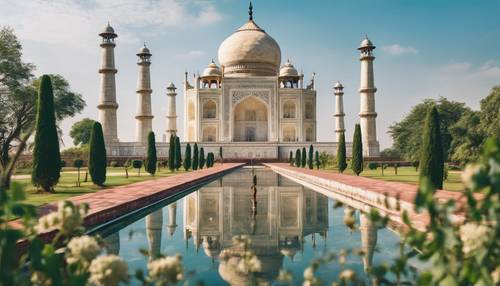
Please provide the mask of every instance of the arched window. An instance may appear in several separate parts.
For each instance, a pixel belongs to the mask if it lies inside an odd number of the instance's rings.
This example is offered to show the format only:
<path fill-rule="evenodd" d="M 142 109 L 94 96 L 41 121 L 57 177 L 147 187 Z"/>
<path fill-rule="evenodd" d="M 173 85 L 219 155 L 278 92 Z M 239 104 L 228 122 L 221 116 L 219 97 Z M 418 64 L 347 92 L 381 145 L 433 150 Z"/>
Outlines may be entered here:
<path fill-rule="evenodd" d="M 283 118 L 294 118 L 296 117 L 295 112 L 296 114 L 296 110 L 295 103 L 292 101 L 286 101 L 283 106 Z"/>
<path fill-rule="evenodd" d="M 203 118 L 207 119 L 211 119 L 216 118 L 216 112 L 217 112 L 216 108 L 216 104 L 213 100 L 209 100 L 203 104 Z"/>
<path fill-rule="evenodd" d="M 288 142 L 296 141 L 296 132 L 295 127 L 289 126 L 285 127 L 284 126 L 283 133 L 283 141 Z"/>
<path fill-rule="evenodd" d="M 305 119 L 313 119 L 313 106 L 311 102 L 306 102 L 305 107 Z"/>
<path fill-rule="evenodd" d="M 313 132 L 313 128 L 312 127 L 308 127 L 306 128 L 305 141 L 313 141 L 313 136 L 314 136 Z"/>
<path fill-rule="evenodd" d="M 208 126 L 203 128 L 203 141 L 206 142 L 212 142 L 216 141 L 216 127 L 212 126 Z"/>

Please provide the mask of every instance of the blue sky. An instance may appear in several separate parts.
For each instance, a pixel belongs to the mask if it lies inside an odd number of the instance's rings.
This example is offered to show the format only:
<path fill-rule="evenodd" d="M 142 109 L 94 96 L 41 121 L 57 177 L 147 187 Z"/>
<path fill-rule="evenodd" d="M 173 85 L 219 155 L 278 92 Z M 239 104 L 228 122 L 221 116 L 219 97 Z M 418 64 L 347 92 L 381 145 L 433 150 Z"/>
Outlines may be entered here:
<path fill-rule="evenodd" d="M 394 0 L 366 1 L 277 1 L 255 0 L 254 5 L 254 20 L 278 41 L 282 51 L 282 62 L 289 58 L 296 67 L 303 70 L 308 81 L 312 72 L 317 72 L 318 92 L 318 137 L 320 141 L 330 141 L 334 138 L 333 101 L 332 86 L 337 79 L 345 85 L 344 101 L 346 116 L 347 137 L 351 138 L 359 107 L 359 64 L 357 47 L 366 33 L 376 46 L 375 79 L 378 90 L 376 100 L 378 138 L 383 149 L 392 145 L 387 127 L 404 116 L 412 106 L 427 98 L 444 97 L 466 103 L 474 109 L 478 109 L 480 99 L 487 95 L 492 86 L 500 84 L 500 22 L 497 15 L 500 10 L 500 1 L 398 1 Z M 99 32 L 109 20 L 119 35 L 116 48 L 118 113 L 119 140 L 129 141 L 134 139 L 136 99 L 136 52 L 145 40 L 153 54 L 152 70 L 154 130 L 158 135 L 164 131 L 167 99 L 164 90 L 170 81 L 181 88 L 184 71 L 201 72 L 213 57 L 217 60 L 217 50 L 220 43 L 246 21 L 248 2 L 239 0 L 199 1 L 149 0 L 145 1 L 125 0 L 90 1 L 62 0 L 45 1 L 41 0 L 0 0 L 0 25 L 8 25 L 14 28 L 24 47 L 24 59 L 38 65 L 37 74 L 58 73 L 66 77 L 74 90 L 83 94 L 88 106 L 81 115 L 63 122 L 65 146 L 72 146 L 68 135 L 71 124 L 84 117 L 97 118 L 99 47 Z M 183 97 L 182 92 L 178 96 L 178 127 L 182 133 Z"/>

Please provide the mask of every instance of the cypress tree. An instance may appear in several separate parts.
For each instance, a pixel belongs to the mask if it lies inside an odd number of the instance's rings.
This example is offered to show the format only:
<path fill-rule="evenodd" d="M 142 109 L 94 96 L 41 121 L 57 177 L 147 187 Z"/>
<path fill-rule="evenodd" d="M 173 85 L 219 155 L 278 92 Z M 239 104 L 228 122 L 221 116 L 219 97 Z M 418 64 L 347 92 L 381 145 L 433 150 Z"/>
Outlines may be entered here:
<path fill-rule="evenodd" d="M 307 159 L 306 156 L 307 158 L 306 150 L 304 146 L 302 149 L 301 156 L 302 154 L 301 161 L 301 167 L 304 168 L 305 168 Z"/>
<path fill-rule="evenodd" d="M 183 163 L 183 164 L 185 171 L 188 171 L 191 167 L 191 147 L 189 143 L 187 143 L 185 151 L 185 157 Z"/>
<path fill-rule="evenodd" d="M 308 167 L 309 169 L 313 169 L 313 155 L 314 155 L 312 143 L 309 147 L 308 158 Z"/>
<path fill-rule="evenodd" d="M 315 158 L 316 168 L 319 169 L 320 167 L 319 153 L 316 149 L 315 154 Z"/>
<path fill-rule="evenodd" d="M 296 150 L 295 161 L 295 165 L 296 167 L 300 167 L 301 165 L 301 154 L 300 149 L 298 149 Z"/>
<path fill-rule="evenodd" d="M 47 75 L 43 75 L 41 79 L 38 95 L 38 101 L 36 121 L 36 130 L 34 143 L 33 158 L 32 182 L 35 186 L 40 187 L 47 192 L 53 191 L 53 187 L 58 183 L 60 177 L 61 165 L 61 159 L 59 149 L 59 141 L 56 123 L 54 107 L 54 99 L 51 78 Z"/>
<path fill-rule="evenodd" d="M 198 168 L 199 160 L 198 148 L 197 143 L 195 143 L 193 149 L 192 165 L 192 169 L 195 170 L 199 169 Z"/>
<path fill-rule="evenodd" d="M 294 164 L 293 151 L 290 151 L 289 156 L 289 163 L 292 167 Z"/>
<path fill-rule="evenodd" d="M 199 159 L 199 168 L 202 169 L 205 165 L 206 160 L 205 159 L 204 148 L 202 147 L 200 148 Z"/>
<path fill-rule="evenodd" d="M 337 151 L 337 160 L 339 172 L 342 173 L 347 168 L 346 155 L 346 151 L 345 134 L 343 131 L 340 136 L 339 143 Z"/>
<path fill-rule="evenodd" d="M 169 154 L 168 163 L 170 171 L 173 172 L 175 169 L 176 164 L 175 163 L 175 136 L 173 135 L 170 136 L 169 145 Z"/>
<path fill-rule="evenodd" d="M 175 169 L 178 170 L 182 165 L 182 161 L 181 148 L 180 139 L 177 135 L 175 138 Z"/>
<path fill-rule="evenodd" d="M 439 114 L 436 107 L 434 105 L 428 112 L 426 117 L 423 135 L 420 160 L 419 163 L 420 175 L 420 179 L 427 177 L 435 188 L 442 189 L 443 185 L 444 161 L 444 157 L 440 131 L 440 123 Z"/>
<path fill-rule="evenodd" d="M 353 139 L 352 156 L 352 163 L 351 167 L 353 171 L 356 175 L 358 175 L 362 172 L 363 168 L 363 160 L 362 141 L 360 125 L 356 123 L 355 130 Z"/>
<path fill-rule="evenodd" d="M 219 155 L 221 162 L 222 165 L 223 163 L 223 149 L 221 145 L 219 148 Z"/>
<path fill-rule="evenodd" d="M 88 168 L 93 183 L 99 186 L 103 186 L 106 179 L 106 166 L 107 164 L 105 144 L 103 134 L 102 127 L 99 122 L 95 122 L 92 129 L 90 141 L 89 152 L 89 164 Z"/>
<path fill-rule="evenodd" d="M 156 174 L 157 162 L 157 156 L 155 140 L 155 135 L 153 131 L 148 132 L 148 139 L 146 164 L 145 167 L 146 171 L 152 175 Z"/>

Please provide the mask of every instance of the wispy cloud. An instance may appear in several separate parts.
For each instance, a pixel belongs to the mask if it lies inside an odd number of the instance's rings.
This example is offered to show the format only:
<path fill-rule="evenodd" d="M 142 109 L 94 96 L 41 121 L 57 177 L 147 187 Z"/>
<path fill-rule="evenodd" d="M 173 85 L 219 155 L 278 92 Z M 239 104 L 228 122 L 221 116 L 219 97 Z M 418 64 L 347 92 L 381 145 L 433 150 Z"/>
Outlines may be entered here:
<path fill-rule="evenodd" d="M 453 63 L 446 65 L 441 68 L 442 77 L 447 78 L 453 78 L 459 75 L 463 77 L 472 78 L 500 78 L 500 65 L 499 61 L 493 60 L 489 60 L 480 65 L 474 65 L 468 62 L 463 62 Z"/>
<path fill-rule="evenodd" d="M 416 48 L 408 46 L 409 47 L 402 46 L 398 44 L 392 44 L 394 45 L 384 46 L 383 45 L 382 50 L 392 55 L 396 55 L 413 54 L 417 54 L 418 52 L 418 50 Z"/>

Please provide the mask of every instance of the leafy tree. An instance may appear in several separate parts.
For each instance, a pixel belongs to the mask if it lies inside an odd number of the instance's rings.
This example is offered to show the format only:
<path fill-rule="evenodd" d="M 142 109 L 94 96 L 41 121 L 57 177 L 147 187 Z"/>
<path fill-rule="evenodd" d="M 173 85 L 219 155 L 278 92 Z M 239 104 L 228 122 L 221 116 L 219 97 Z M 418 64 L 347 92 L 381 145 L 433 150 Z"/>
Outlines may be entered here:
<path fill-rule="evenodd" d="M 481 125 L 480 116 L 481 112 L 473 111 L 468 111 L 458 121 L 449 128 L 450 133 L 452 136 L 452 148 L 454 152 L 451 156 L 451 160 L 465 165 L 467 163 L 476 161 L 479 156 L 481 147 L 486 137 L 485 132 Z"/>
<path fill-rule="evenodd" d="M 85 118 L 73 124 L 70 131 L 70 136 L 73 140 L 74 145 L 76 146 L 82 144 L 88 144 L 90 140 L 90 135 L 95 121 L 91 119 L 87 118 Z"/>
<path fill-rule="evenodd" d="M 290 151 L 289 156 L 289 163 L 292 167 L 294 164 L 293 151 Z"/>
<path fill-rule="evenodd" d="M 83 166 L 84 162 L 82 159 L 75 159 L 73 163 L 73 167 L 77 168 L 77 187 L 80 187 L 80 170 Z"/>
<path fill-rule="evenodd" d="M 187 171 L 191 168 L 191 147 L 189 143 L 186 144 L 185 153 L 185 157 L 183 163 L 184 170 Z"/>
<path fill-rule="evenodd" d="M 175 136 L 173 135 L 170 136 L 169 145 L 169 152 L 168 163 L 170 171 L 172 172 L 174 171 L 176 166 L 175 157 L 175 149 L 176 151 L 175 142 Z"/>
<path fill-rule="evenodd" d="M 341 173 L 347 168 L 346 147 L 345 138 L 345 134 L 343 131 L 340 136 L 339 143 L 337 151 L 337 163 L 340 174 Z"/>
<path fill-rule="evenodd" d="M 153 131 L 150 131 L 148 134 L 147 156 L 146 161 L 145 170 L 152 175 L 156 174 L 157 162 L 157 153 L 156 148 L 155 135 Z"/>
<path fill-rule="evenodd" d="M 178 170 L 182 165 L 182 161 L 181 148 L 180 139 L 177 135 L 175 138 L 175 169 Z"/>
<path fill-rule="evenodd" d="M 399 150 L 395 148 L 386 148 L 380 152 L 380 157 L 381 157 L 385 159 L 401 159 L 401 154 Z"/>
<path fill-rule="evenodd" d="M 319 169 L 320 169 L 321 162 L 320 161 L 319 156 L 319 152 L 317 149 L 315 152 L 315 160 L 316 168 Z"/>
<path fill-rule="evenodd" d="M 361 129 L 359 124 L 356 124 L 353 138 L 352 157 L 351 167 L 353 171 L 356 175 L 359 175 L 363 170 L 363 153 L 362 140 Z"/>
<path fill-rule="evenodd" d="M 101 124 L 98 122 L 94 122 L 90 140 L 89 152 L 88 169 L 92 179 L 93 183 L 99 186 L 103 186 L 106 179 L 106 168 L 107 162 L 105 145 L 102 128 Z"/>
<path fill-rule="evenodd" d="M 380 165 L 376 162 L 369 162 L 368 164 L 368 168 L 371 170 L 376 170 L 379 166 Z"/>
<path fill-rule="evenodd" d="M 314 153 L 312 143 L 309 147 L 308 157 L 307 164 L 309 169 L 313 169 L 313 157 Z"/>
<path fill-rule="evenodd" d="M 206 160 L 205 159 L 204 148 L 202 147 L 200 148 L 199 159 L 199 168 L 202 169 L 205 165 Z"/>
<path fill-rule="evenodd" d="M 140 176 L 140 172 L 143 165 L 143 161 L 141 160 L 133 160 L 132 163 L 132 167 L 138 170 L 138 176 Z"/>
<path fill-rule="evenodd" d="M 198 169 L 199 159 L 198 147 L 197 143 L 195 143 L 193 149 L 192 167 L 193 170 L 197 170 Z"/>
<path fill-rule="evenodd" d="M 297 167 L 301 167 L 301 153 L 300 149 L 297 149 L 296 151 L 295 162 L 295 166 Z"/>
<path fill-rule="evenodd" d="M 305 168 L 307 159 L 307 156 L 305 147 L 302 148 L 301 157 L 302 155 L 301 160 L 301 167 L 304 168 Z"/>
<path fill-rule="evenodd" d="M 61 165 L 61 160 L 59 148 L 59 142 L 56 124 L 54 108 L 54 99 L 50 77 L 44 74 L 40 87 L 38 100 L 36 126 L 36 130 L 34 142 L 33 159 L 32 182 L 35 186 L 41 187 L 44 191 L 48 192 L 53 191 L 53 187 L 58 183 L 60 177 Z"/>
<path fill-rule="evenodd" d="M 481 100 L 480 105 L 481 110 L 480 117 L 480 122 L 481 128 L 485 133 L 487 137 L 500 138 L 500 86 L 494 86 L 487 97 Z"/>
<path fill-rule="evenodd" d="M 441 139 L 445 158 L 449 158 L 448 154 L 453 154 L 452 146 L 452 136 L 449 131 L 449 127 L 457 122 L 464 113 L 472 111 L 462 103 L 450 101 L 442 97 L 437 101 L 429 99 L 413 107 L 409 114 L 402 120 L 389 127 L 389 133 L 392 137 L 394 142 L 394 148 L 400 151 L 404 159 L 410 161 L 418 160 L 422 143 L 422 137 L 425 119 L 428 109 L 433 106 L 437 108 L 440 118 Z"/>
<path fill-rule="evenodd" d="M 442 189 L 443 183 L 444 157 L 441 139 L 442 139 L 440 125 L 440 118 L 437 107 L 433 105 L 427 113 L 422 142 L 421 154 L 419 168 L 420 166 L 420 180 L 428 179 L 434 188 Z"/>

